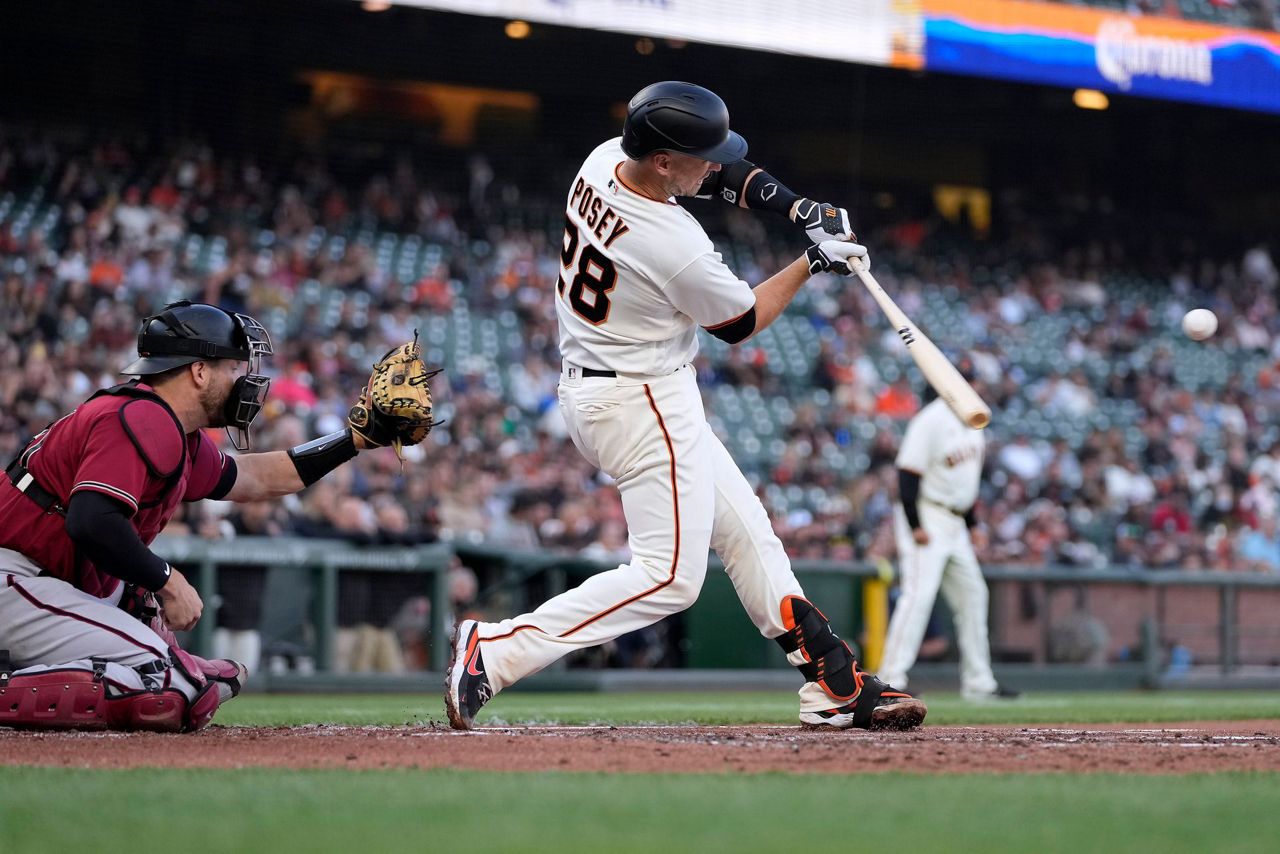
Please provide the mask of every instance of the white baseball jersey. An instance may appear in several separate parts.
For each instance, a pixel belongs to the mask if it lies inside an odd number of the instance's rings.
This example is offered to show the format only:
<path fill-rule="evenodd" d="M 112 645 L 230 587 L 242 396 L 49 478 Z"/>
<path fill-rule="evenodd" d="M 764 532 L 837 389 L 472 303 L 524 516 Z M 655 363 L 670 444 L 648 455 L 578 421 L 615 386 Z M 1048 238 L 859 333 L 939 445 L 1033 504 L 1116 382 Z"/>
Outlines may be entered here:
<path fill-rule="evenodd" d="M 897 467 L 921 474 L 920 501 L 917 506 L 921 527 L 929 537 L 926 544 L 916 542 L 902 506 L 895 508 L 895 536 L 899 558 L 900 596 L 889 625 L 878 676 L 898 687 L 906 686 L 909 671 L 915 663 L 938 593 L 942 592 L 952 609 L 961 661 L 961 685 L 964 695 L 980 697 L 992 694 L 998 688 L 991 666 L 988 633 L 988 591 L 965 520 L 955 513 L 969 511 L 977 497 L 985 449 L 984 434 L 965 425 L 940 398 L 927 404 L 909 423 L 896 461 Z"/>
<path fill-rule="evenodd" d="M 703 584 L 709 548 L 717 552 L 748 615 L 764 637 L 775 638 L 792 629 L 784 615 L 787 599 L 804 595 L 759 497 L 708 424 L 691 360 L 696 353 L 696 326 L 713 327 L 739 320 L 756 304 L 750 288 L 725 267 L 698 221 L 671 200 L 654 200 L 625 185 L 618 168 L 627 158 L 616 138 L 591 152 L 570 188 L 556 304 L 564 364 L 557 394 L 568 432 L 578 450 L 616 482 L 627 522 L 630 562 L 601 572 L 525 614 L 495 623 L 479 623 L 475 636 L 492 693 L 498 692 L 574 650 L 599 645 L 691 606 Z M 799 692 L 802 714 L 817 713 L 842 704 L 817 682 L 806 682 Z M 616 372 L 617 376 L 584 376 L 582 368 Z"/>
<path fill-rule="evenodd" d="M 898 468 L 916 472 L 922 476 L 921 495 L 924 499 L 963 513 L 972 507 L 977 498 L 985 451 L 985 438 L 982 431 L 971 429 L 960 420 L 940 397 L 926 405 L 908 424 L 895 464 Z"/>
<path fill-rule="evenodd" d="M 697 220 L 673 200 L 657 201 L 626 185 L 617 168 L 627 159 L 618 137 L 599 146 L 586 159 L 571 186 L 568 197 L 556 304 L 562 356 L 572 365 L 633 375 L 658 376 L 669 374 L 693 359 L 697 351 L 696 326 L 713 327 L 734 321 L 756 303 L 750 286 L 730 272 Z"/>

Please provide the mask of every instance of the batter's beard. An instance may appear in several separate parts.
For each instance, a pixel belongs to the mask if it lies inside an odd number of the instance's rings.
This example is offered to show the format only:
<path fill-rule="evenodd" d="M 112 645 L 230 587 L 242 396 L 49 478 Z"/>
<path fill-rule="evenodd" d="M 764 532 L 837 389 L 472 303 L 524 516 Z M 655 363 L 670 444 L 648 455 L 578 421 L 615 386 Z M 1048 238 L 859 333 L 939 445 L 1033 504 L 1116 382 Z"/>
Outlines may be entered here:
<path fill-rule="evenodd" d="M 695 197 L 702 185 L 702 180 L 688 187 L 682 186 L 678 180 L 673 180 L 667 190 L 667 196 L 677 198 Z"/>
<path fill-rule="evenodd" d="M 667 194 L 671 197 L 696 197 L 707 179 L 710 175 L 712 170 L 708 167 L 696 181 L 689 179 L 689 186 L 681 186 L 679 180 L 673 180 L 670 192 Z"/>

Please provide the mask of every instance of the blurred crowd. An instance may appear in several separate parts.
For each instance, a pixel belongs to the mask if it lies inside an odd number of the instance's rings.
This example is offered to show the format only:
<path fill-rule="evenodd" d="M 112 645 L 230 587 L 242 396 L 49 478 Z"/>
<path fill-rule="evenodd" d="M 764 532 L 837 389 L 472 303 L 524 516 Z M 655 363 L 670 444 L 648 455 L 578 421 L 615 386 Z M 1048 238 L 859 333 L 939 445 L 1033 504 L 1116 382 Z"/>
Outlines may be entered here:
<path fill-rule="evenodd" d="M 571 447 L 554 399 L 559 367 L 552 296 L 558 268 L 560 204 L 556 197 L 527 198 L 479 157 L 437 182 L 424 162 L 405 156 L 360 176 L 339 178 L 322 157 L 302 157 L 282 171 L 186 142 L 163 148 L 126 137 L 93 140 L 13 129 L 0 132 L 0 452 L 8 460 L 26 439 L 97 388 L 120 381 L 115 372 L 131 360 L 139 319 L 173 298 L 204 300 L 261 317 L 277 317 L 270 402 L 254 429 L 254 450 L 285 448 L 340 427 L 373 359 L 412 336 L 423 319 L 467 308 L 473 315 L 515 317 L 504 388 L 482 358 L 437 352 L 446 369 L 432 384 L 445 423 L 401 465 L 390 451 L 369 452 L 296 497 L 270 504 L 206 502 L 186 508 L 172 529 L 215 539 L 252 534 L 336 537 L 362 544 L 413 544 L 439 540 L 570 551 L 610 561 L 627 559 L 626 529 L 617 492 Z M 1016 225 L 1001 237 L 975 238 L 968 229 L 922 214 L 860 229 L 882 278 L 914 317 L 944 300 L 946 324 L 928 328 L 969 365 L 1004 429 L 992 429 L 976 534 L 980 558 L 988 564 L 1169 567 L 1279 572 L 1280 350 L 1276 267 L 1265 245 L 1233 258 L 1204 258 L 1186 248 L 1092 238 L 1093 209 L 1065 223 L 1058 213 L 1032 215 L 1011 198 L 998 213 Z M 795 413 L 770 452 L 745 465 L 794 557 L 857 560 L 894 556 L 889 522 L 896 490 L 893 460 L 904 423 L 919 408 L 919 381 L 886 366 L 905 363 L 898 342 L 861 289 L 819 276 L 792 310 L 819 343 L 803 395 L 754 342 L 732 351 L 709 345 L 697 364 L 711 409 L 717 387 L 793 399 Z M 696 208 L 742 278 L 757 283 L 803 250 L 803 236 L 748 213 L 704 204 Z M 1223 325 L 1209 345 L 1224 358 L 1225 375 L 1189 386 L 1181 381 L 1174 347 L 1162 345 L 1186 307 L 1215 309 Z M 363 232 L 413 236 L 440 249 L 437 260 L 407 279 L 361 240 L 317 240 Z M 1048 364 L 1031 371 L 1020 361 L 1033 329 L 1056 318 L 1065 322 Z M 1120 299 L 1109 283 L 1138 273 L 1161 286 L 1159 299 Z M 335 316 L 298 306 L 307 287 L 352 296 Z M 1029 429 L 1026 415 L 1081 426 L 1077 432 Z M 855 472 L 828 466 L 829 453 L 854 450 L 860 459 Z M 802 486 L 803 500 L 779 503 L 780 488 Z"/>

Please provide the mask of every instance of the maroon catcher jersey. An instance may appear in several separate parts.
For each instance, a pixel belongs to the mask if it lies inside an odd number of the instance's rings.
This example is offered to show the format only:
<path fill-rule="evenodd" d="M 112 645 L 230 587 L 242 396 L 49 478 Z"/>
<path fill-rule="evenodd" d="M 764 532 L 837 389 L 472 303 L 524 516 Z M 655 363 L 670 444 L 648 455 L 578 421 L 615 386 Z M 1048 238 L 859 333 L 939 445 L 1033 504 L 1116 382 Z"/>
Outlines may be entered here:
<path fill-rule="evenodd" d="M 122 502 L 132 511 L 131 521 L 143 542 L 149 545 L 172 517 L 180 501 L 199 501 L 212 493 L 228 467 L 227 459 L 201 430 L 184 436 L 180 423 L 168 406 L 158 399 L 109 392 L 97 394 L 35 438 L 24 453 L 25 465 L 40 486 L 57 497 L 64 508 L 74 493 L 84 490 L 98 491 Z M 31 498 L 18 491 L 7 478 L 0 478 L 0 547 L 18 551 L 42 567 L 46 573 L 66 581 L 90 595 L 103 598 L 113 594 L 120 580 L 98 569 L 77 553 L 73 542 L 66 532 L 64 517 L 56 512 L 45 513 Z M 144 392 L 152 389 L 139 382 L 132 387 Z"/>

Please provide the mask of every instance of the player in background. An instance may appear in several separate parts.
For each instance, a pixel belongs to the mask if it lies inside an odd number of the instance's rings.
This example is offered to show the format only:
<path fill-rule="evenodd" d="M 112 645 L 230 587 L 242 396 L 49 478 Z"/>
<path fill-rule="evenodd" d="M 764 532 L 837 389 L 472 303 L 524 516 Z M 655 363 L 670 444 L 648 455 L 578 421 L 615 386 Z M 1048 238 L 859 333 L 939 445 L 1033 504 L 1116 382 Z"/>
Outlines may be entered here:
<path fill-rule="evenodd" d="M 978 493 L 985 452 L 985 434 L 964 424 L 930 386 L 925 388 L 926 405 L 909 421 L 896 461 L 899 479 L 900 504 L 895 510 L 895 532 L 899 561 L 900 595 L 890 620 L 879 677 L 898 686 L 907 685 L 907 674 L 915 662 L 940 588 L 952 610 L 961 660 L 962 696 L 971 700 L 1017 697 L 1017 692 L 999 686 L 992 672 L 988 636 L 988 591 L 972 545 L 973 509 Z"/>
<path fill-rule="evenodd" d="M 696 600 L 706 572 L 708 548 L 718 552 L 745 608 L 761 634 L 776 641 L 803 675 L 799 720 L 816 727 L 910 728 L 921 724 L 925 704 L 859 670 L 853 651 L 805 597 L 762 504 L 706 420 L 693 366 L 699 325 L 728 344 L 739 344 L 773 323 L 809 277 L 824 270 L 849 275 L 848 258 L 866 258 L 866 249 L 855 243 L 845 210 L 797 196 L 777 179 L 746 160 L 747 142 L 729 129 L 728 110 L 717 95 L 692 83 L 664 82 L 647 87 L 631 99 L 622 137 L 606 141 L 588 156 L 569 189 L 556 303 L 563 365 L 558 397 L 573 441 L 582 454 L 617 482 L 628 525 L 632 563 L 596 575 L 531 612 L 499 623 L 459 622 L 444 694 L 452 726 L 470 729 L 477 712 L 493 695 L 574 650 L 598 645 L 689 607 Z M 697 220 L 674 200 L 682 196 L 716 196 L 746 209 L 774 211 L 801 225 L 814 243 L 801 257 L 753 289 L 728 270 Z"/>
<path fill-rule="evenodd" d="M 121 372 L 139 378 L 99 392 L 34 438 L 7 467 L 0 493 L 0 725 L 46 728 L 96 727 L 194 732 L 209 722 L 219 705 L 239 693 L 248 676 L 244 666 L 229 660 L 205 660 L 182 650 L 171 632 L 192 629 L 204 610 L 201 598 L 180 573 L 148 548 L 182 502 L 208 498 L 252 502 L 298 492 L 369 445 L 349 428 L 287 451 L 222 455 L 202 428 L 225 426 L 238 449 L 248 449 L 249 427 L 264 403 L 269 386 L 260 364 L 273 351 L 266 330 L 252 318 L 208 305 L 181 302 L 143 320 L 138 343 L 140 358 Z"/>

